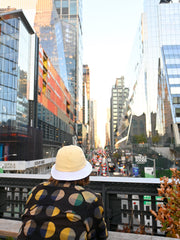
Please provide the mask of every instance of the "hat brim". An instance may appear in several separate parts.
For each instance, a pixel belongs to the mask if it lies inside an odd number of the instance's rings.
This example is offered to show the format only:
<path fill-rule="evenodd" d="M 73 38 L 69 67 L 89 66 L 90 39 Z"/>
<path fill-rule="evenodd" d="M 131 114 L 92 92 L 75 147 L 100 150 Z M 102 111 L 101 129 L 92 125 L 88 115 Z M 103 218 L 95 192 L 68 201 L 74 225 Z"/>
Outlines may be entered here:
<path fill-rule="evenodd" d="M 86 165 L 85 166 L 85 167 L 80 170 L 73 172 L 64 172 L 56 170 L 55 165 L 55 164 L 53 165 L 51 170 L 51 174 L 54 179 L 59 180 L 66 181 L 66 180 L 70 181 L 79 180 L 84 178 L 88 176 L 89 176 L 92 171 L 92 165 L 87 161 Z"/>

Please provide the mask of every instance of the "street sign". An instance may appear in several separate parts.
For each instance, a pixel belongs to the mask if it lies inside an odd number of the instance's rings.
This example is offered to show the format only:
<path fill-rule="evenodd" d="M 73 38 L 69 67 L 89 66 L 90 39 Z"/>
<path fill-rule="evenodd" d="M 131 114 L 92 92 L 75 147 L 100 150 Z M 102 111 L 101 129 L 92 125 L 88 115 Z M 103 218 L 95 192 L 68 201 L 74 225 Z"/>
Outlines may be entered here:
<path fill-rule="evenodd" d="M 147 162 L 147 156 L 144 156 L 140 154 L 137 156 L 135 156 L 135 162 L 138 164 L 143 164 Z"/>

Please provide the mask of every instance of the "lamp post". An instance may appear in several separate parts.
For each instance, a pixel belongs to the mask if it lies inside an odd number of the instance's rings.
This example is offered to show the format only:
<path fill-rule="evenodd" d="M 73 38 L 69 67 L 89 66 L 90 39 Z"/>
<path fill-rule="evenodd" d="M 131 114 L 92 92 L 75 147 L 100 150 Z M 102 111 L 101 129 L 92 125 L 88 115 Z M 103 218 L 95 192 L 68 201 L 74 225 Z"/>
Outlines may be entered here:
<path fill-rule="evenodd" d="M 147 157 L 148 160 L 153 161 L 153 166 L 154 172 L 154 176 L 156 179 L 156 161 L 155 160 L 157 159 L 152 159 Z"/>

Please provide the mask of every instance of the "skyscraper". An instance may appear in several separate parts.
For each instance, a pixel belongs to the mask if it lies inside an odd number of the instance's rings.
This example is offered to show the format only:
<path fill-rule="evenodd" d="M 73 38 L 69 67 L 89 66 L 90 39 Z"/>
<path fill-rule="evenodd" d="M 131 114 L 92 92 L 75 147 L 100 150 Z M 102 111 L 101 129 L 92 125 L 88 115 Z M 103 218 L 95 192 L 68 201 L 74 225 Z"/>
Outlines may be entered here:
<path fill-rule="evenodd" d="M 57 11 L 62 21 L 62 25 L 64 34 L 64 41 L 67 69 L 71 70 L 68 77 L 69 85 L 73 87 L 69 90 L 73 92 L 72 96 L 74 96 L 75 102 L 75 112 L 76 122 L 82 123 L 82 118 L 79 114 L 81 108 L 82 110 L 82 99 L 83 93 L 82 89 L 83 85 L 83 74 L 82 51 L 82 0 L 54 0 Z"/>
<path fill-rule="evenodd" d="M 15 153 L 19 160 L 28 159 L 41 158 L 42 156 L 41 148 L 36 147 L 35 144 L 37 140 L 40 146 L 42 141 L 40 134 L 37 128 L 37 93 L 38 71 L 38 60 L 37 56 L 39 53 L 38 46 L 39 42 L 31 26 L 22 11 L 15 10 L 1 13 L 0 24 L 0 159 L 3 160 L 3 155 L 8 157 L 5 159 L 9 161 L 9 156 Z M 29 154 L 32 150 L 33 154 Z"/>
<path fill-rule="evenodd" d="M 128 71 L 125 78 L 130 87 L 130 102 L 133 116 L 139 116 L 145 113 L 147 139 L 149 143 L 155 143 L 161 146 L 169 146 L 174 143 L 177 148 L 180 144 L 180 120 L 179 116 L 180 108 L 180 72 L 179 68 L 180 58 L 179 52 L 180 34 L 180 5 L 179 1 L 167 1 L 151 0 L 144 0 L 144 9 L 138 29 L 131 58 Z"/>
<path fill-rule="evenodd" d="M 9 160 L 9 156 L 16 156 L 18 160 L 31 160 L 45 158 L 55 156 L 58 148 L 64 144 L 71 144 L 73 140 L 74 130 L 74 110 L 73 101 L 70 93 L 66 87 L 64 82 L 40 43 L 38 38 L 22 10 L 7 11 L 4 8 L 4 12 L 0 14 L 0 160 L 4 159 Z M 50 40 L 52 35 L 48 25 Z"/>
<path fill-rule="evenodd" d="M 90 148 L 90 130 L 91 126 L 90 119 L 90 71 L 88 65 L 83 65 L 83 114 L 83 123 L 86 127 L 87 132 L 85 133 L 87 134 L 86 141 L 86 145 L 89 150 Z"/>
<path fill-rule="evenodd" d="M 1 1 L 0 7 L 4 8 L 8 8 L 22 9 L 26 17 L 39 38 L 42 46 L 48 55 L 56 70 L 63 80 L 65 84 L 67 89 L 69 89 L 67 74 L 66 63 L 64 51 L 62 26 L 57 12 L 54 4 L 54 0 L 34 0 L 28 1 L 16 0 L 12 1 L 8 0 L 4 2 Z"/>
<path fill-rule="evenodd" d="M 111 120 L 110 127 L 111 141 L 111 145 L 113 149 L 123 132 L 122 131 L 122 124 L 121 124 L 124 120 L 124 119 L 126 112 L 127 111 L 124 111 L 127 101 L 129 94 L 129 89 L 124 87 L 124 76 L 120 77 L 122 78 L 117 78 L 116 81 L 115 85 L 112 87 L 111 102 L 110 104 L 111 108 Z"/>

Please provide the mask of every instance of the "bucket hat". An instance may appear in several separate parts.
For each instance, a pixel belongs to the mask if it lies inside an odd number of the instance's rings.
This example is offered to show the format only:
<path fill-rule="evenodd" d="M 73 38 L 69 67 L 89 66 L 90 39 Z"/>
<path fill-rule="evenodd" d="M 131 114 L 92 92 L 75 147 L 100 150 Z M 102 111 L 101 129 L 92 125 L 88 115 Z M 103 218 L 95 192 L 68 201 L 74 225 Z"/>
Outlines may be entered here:
<path fill-rule="evenodd" d="M 84 178 L 88 176 L 92 171 L 92 167 L 90 163 L 86 160 L 83 150 L 78 146 L 74 145 L 67 145 L 69 146 L 65 146 L 58 150 L 56 157 L 56 162 L 53 166 L 51 170 L 51 174 L 54 179 L 59 180 L 70 180 L 70 181 L 83 179 Z"/>

